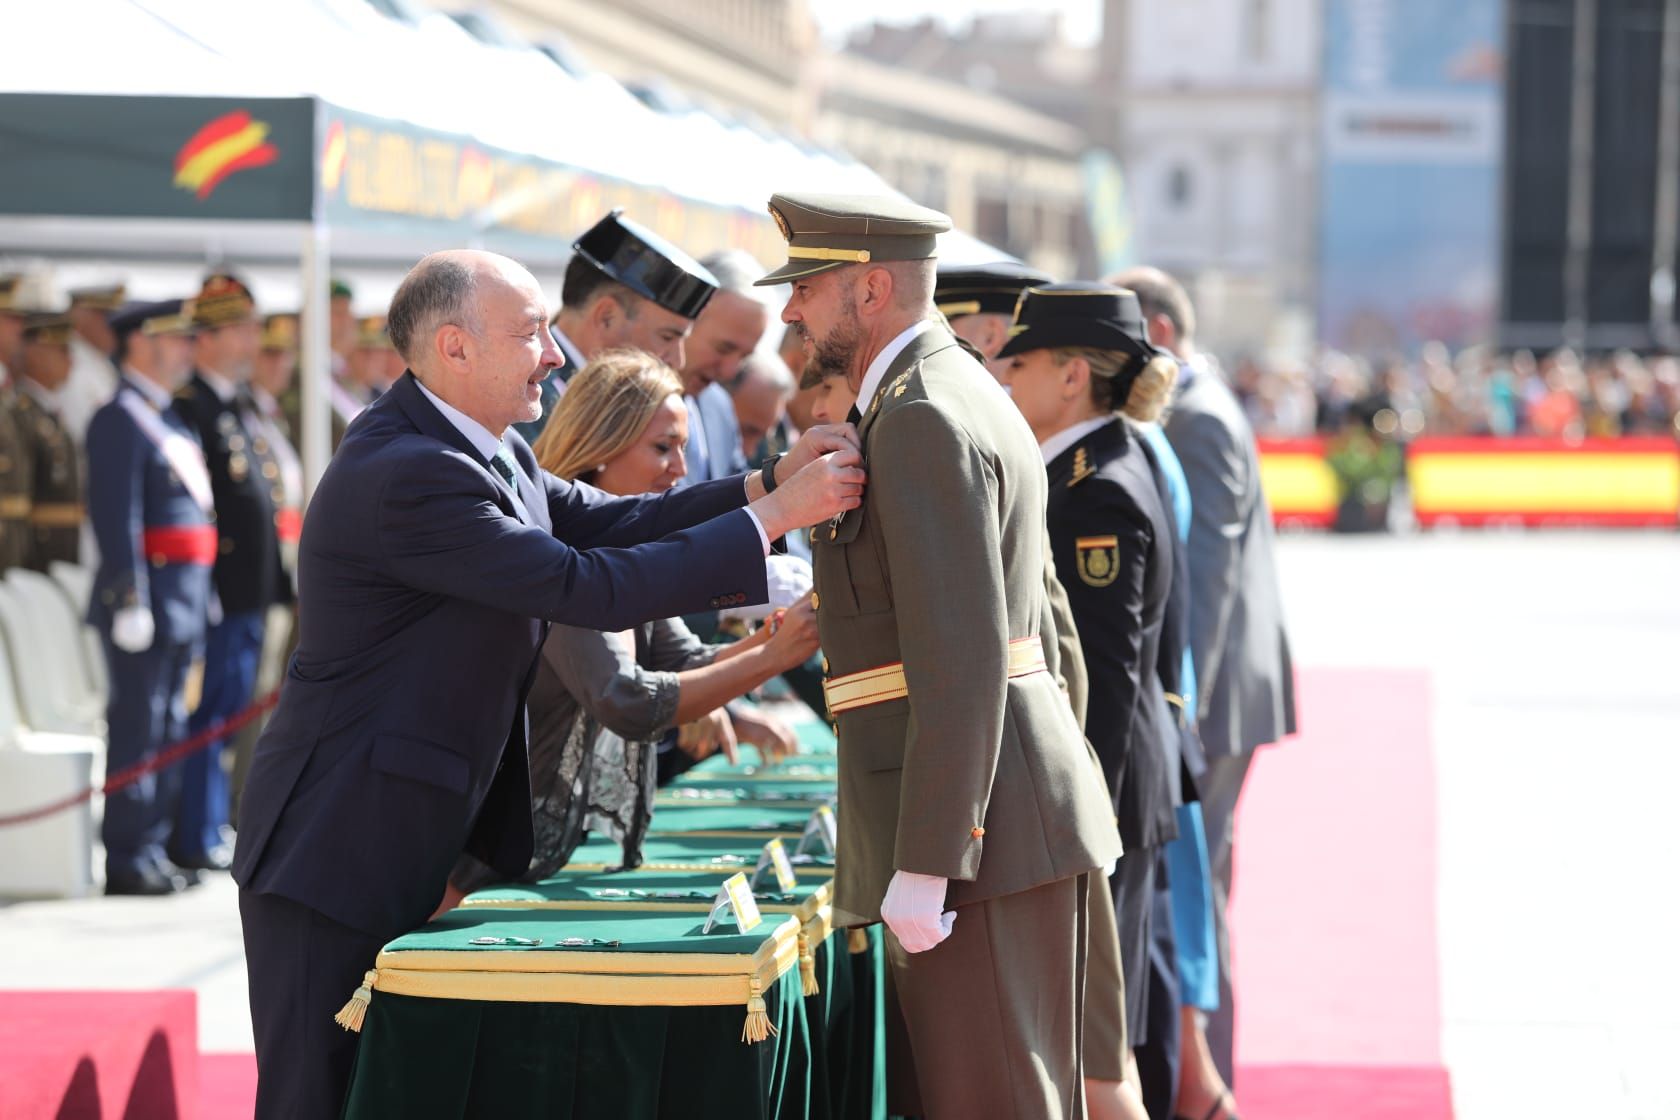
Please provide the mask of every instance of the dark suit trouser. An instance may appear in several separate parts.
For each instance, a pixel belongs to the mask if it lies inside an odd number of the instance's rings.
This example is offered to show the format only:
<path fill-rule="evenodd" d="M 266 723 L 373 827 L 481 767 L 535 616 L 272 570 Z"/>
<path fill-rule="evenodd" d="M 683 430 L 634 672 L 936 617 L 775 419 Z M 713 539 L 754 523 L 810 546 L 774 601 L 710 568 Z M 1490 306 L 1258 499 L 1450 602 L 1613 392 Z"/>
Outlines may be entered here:
<path fill-rule="evenodd" d="M 258 1071 L 256 1120 L 332 1120 L 340 1115 L 349 1084 L 359 1036 L 340 1027 L 333 1018 L 357 988 L 386 941 L 339 924 L 307 906 L 273 894 L 254 894 L 241 888 L 239 898 Z"/>
<path fill-rule="evenodd" d="M 152 757 L 185 736 L 187 723 L 184 692 L 194 650 L 189 646 L 159 642 L 139 653 L 126 653 L 113 646 L 108 633 L 100 635 L 110 684 L 107 714 L 109 733 L 107 771 L 112 774 Z M 107 795 L 100 829 L 106 853 L 106 877 L 135 877 L 161 865 L 172 824 L 179 785 L 180 766 L 176 764 Z"/>
<path fill-rule="evenodd" d="M 1082 1052 L 1086 953 L 1088 945 L 1086 876 L 1080 875 L 960 908 L 950 937 L 930 951 L 907 955 L 889 930 L 884 940 L 911 1047 L 921 1101 L 927 1120 L 968 1120 L 975 1117 L 1006 1116 L 1019 1120 L 1071 1120 L 1084 1116 Z"/>
<path fill-rule="evenodd" d="M 1180 1001 L 1171 893 L 1165 854 L 1161 849 L 1153 849 L 1158 860 L 1152 895 L 1147 974 L 1141 979 L 1148 987 L 1146 1026 L 1147 1042 L 1135 1047 L 1144 1104 L 1151 1120 L 1171 1120 L 1178 1086 L 1181 1048 Z"/>
<path fill-rule="evenodd" d="M 262 652 L 265 621 L 265 611 L 232 612 L 209 630 L 206 641 L 204 690 L 200 706 L 191 719 L 188 730 L 194 735 L 242 711 L 250 702 Z M 229 740 L 224 737 L 182 763 L 180 799 L 170 853 L 195 863 L 221 842 L 221 831 L 229 819 L 229 781 L 221 756 Z"/>
<path fill-rule="evenodd" d="M 1209 1014 L 1205 1034 L 1214 1062 L 1226 1084 L 1234 1089 L 1234 990 L 1232 980 L 1230 937 L 1227 922 L 1227 911 L 1232 882 L 1234 843 L 1234 813 L 1254 755 L 1250 752 L 1234 756 L 1209 756 L 1207 770 L 1198 782 L 1206 829 L 1211 872 L 1218 962 L 1219 1008 Z"/>

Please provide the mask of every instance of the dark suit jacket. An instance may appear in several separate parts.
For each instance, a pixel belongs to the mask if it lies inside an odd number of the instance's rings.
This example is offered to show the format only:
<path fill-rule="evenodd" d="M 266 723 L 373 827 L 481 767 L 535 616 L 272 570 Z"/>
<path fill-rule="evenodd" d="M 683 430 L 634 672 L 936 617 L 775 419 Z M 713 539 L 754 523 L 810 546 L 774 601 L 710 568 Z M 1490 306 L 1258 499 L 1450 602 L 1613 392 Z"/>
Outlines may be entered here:
<path fill-rule="evenodd" d="M 684 483 L 691 484 L 742 473 L 748 468 L 741 448 L 739 425 L 729 393 L 722 385 L 710 384 L 693 399 L 704 432 L 690 431 L 686 454 L 688 470 Z M 701 470 L 701 439 L 710 457 L 707 469 Z"/>
<path fill-rule="evenodd" d="M 246 890 L 284 895 L 357 929 L 385 937 L 424 921 L 441 896 L 451 864 L 464 849 L 512 879 L 525 870 L 533 851 L 525 702 L 548 621 L 614 631 L 700 607 L 764 601 L 767 593 L 761 543 L 738 478 L 653 498 L 618 498 L 541 473 L 524 441 L 509 435 L 524 514 L 484 459 L 406 375 L 354 422 L 313 497 L 300 545 L 300 639 L 274 715 L 256 746 L 244 796 L 233 875 Z"/>
<path fill-rule="evenodd" d="M 100 555 L 88 611 L 88 623 L 108 633 L 114 613 L 130 605 L 149 606 L 153 614 L 158 644 L 189 645 L 203 640 L 212 599 L 210 567 L 202 565 L 151 562 L 142 546 L 146 528 L 206 527 L 210 521 L 169 463 L 162 449 L 144 432 L 125 404 L 131 399 L 146 409 L 156 411 L 150 401 L 124 378 L 112 400 L 100 408 L 90 420 L 87 443 L 89 515 Z M 157 413 L 164 426 L 196 444 L 196 434 L 172 408 Z"/>
<path fill-rule="evenodd" d="M 229 613 L 256 611 L 292 599 L 291 581 L 282 564 L 276 520 L 279 466 L 270 452 L 261 448 L 243 421 L 239 403 L 225 403 L 197 371 L 176 396 L 175 407 L 194 429 L 204 449 L 212 483 L 220 548 L 214 568 L 214 584 L 224 610 Z M 247 400 L 244 407 L 254 413 L 255 405 Z"/>
<path fill-rule="evenodd" d="M 1297 730 L 1292 660 L 1284 627 L 1275 564 L 1271 515 L 1260 485 L 1258 451 L 1253 434 L 1238 402 L 1213 368 L 1190 371 L 1164 427 L 1192 491 L 1192 521 L 1188 546 L 1192 651 L 1197 683 L 1200 739 L 1210 757 L 1242 755 Z"/>
<path fill-rule="evenodd" d="M 1161 844 L 1176 835 L 1174 791 L 1178 759 L 1176 743 L 1167 743 L 1166 702 L 1158 669 L 1160 639 L 1173 574 L 1173 522 L 1163 505 L 1153 465 L 1138 437 L 1119 418 L 1081 439 L 1049 464 L 1049 522 L 1055 566 L 1068 594 L 1089 678 L 1086 728 L 1114 797 L 1121 837 L 1128 850 Z"/>

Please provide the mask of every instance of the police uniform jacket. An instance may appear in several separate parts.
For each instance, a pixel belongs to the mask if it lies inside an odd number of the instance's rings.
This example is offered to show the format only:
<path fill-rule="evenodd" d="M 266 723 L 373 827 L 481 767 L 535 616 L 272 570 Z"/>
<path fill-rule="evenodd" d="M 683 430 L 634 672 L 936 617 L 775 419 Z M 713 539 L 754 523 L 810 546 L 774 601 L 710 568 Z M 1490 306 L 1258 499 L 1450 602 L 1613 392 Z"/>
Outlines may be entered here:
<path fill-rule="evenodd" d="M 1047 670 L 1010 676 L 1010 642 L 1041 648 L 1046 603 L 1044 468 L 1030 432 L 1008 396 L 942 325 L 917 335 L 889 366 L 858 424 L 869 481 L 862 506 L 812 531 L 817 616 L 832 679 L 901 663 L 906 695 L 838 713 L 841 804 L 835 902 L 845 922 L 875 921 L 894 870 L 946 877 L 952 905 L 982 901 L 1087 872 L 1119 856 L 1112 809 L 1093 775 L 1090 754 L 1057 681 Z"/>
<path fill-rule="evenodd" d="M 1048 465 L 1050 529 L 1057 572 L 1062 574 L 1080 636 L 1089 685 L 1086 728 L 1112 792 L 1121 835 L 1128 849 L 1162 844 L 1176 835 L 1175 819 L 1177 764 L 1176 729 L 1159 672 L 1161 636 L 1174 569 L 1174 525 L 1163 503 L 1154 467 L 1141 440 L 1118 416 L 1062 452 Z"/>
<path fill-rule="evenodd" d="M 183 448 L 202 459 L 202 450 L 192 429 L 172 408 L 161 408 L 124 376 L 113 398 L 95 413 L 88 428 L 88 508 L 100 557 L 88 610 L 89 623 L 108 633 L 114 612 L 136 604 L 152 609 L 157 644 L 188 645 L 202 641 L 214 598 L 210 563 L 188 563 L 157 548 L 147 549 L 147 530 L 162 530 L 191 532 L 212 526 L 210 512 L 203 508 L 160 442 L 135 416 L 135 409 L 146 410 L 166 432 L 184 441 Z"/>
<path fill-rule="evenodd" d="M 214 569 L 214 585 L 224 610 L 229 613 L 256 611 L 292 598 L 290 580 L 282 565 L 276 517 L 282 495 L 280 468 L 269 445 L 246 424 L 241 412 L 255 412 L 255 406 L 241 387 L 232 400 L 224 400 L 197 371 L 176 397 L 175 407 L 197 434 L 204 449 L 213 489 L 220 546 Z"/>

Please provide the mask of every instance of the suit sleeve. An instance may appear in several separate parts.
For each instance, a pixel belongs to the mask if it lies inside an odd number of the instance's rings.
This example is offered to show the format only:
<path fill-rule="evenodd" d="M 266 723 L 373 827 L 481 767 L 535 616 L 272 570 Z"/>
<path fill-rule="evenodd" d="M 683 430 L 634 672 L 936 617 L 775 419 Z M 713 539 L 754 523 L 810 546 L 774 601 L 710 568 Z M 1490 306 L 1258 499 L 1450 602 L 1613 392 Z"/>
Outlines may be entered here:
<path fill-rule="evenodd" d="M 89 424 L 86 455 L 88 462 L 87 490 L 89 514 L 102 563 L 100 568 L 109 577 L 94 593 L 113 612 L 129 605 L 150 606 L 148 569 L 143 556 L 144 504 L 144 437 L 114 411 L 100 411 Z"/>
<path fill-rule="evenodd" d="M 1111 792 L 1118 794 L 1125 779 L 1127 764 L 1136 741 L 1143 685 L 1155 667 L 1142 665 L 1142 639 L 1146 568 L 1151 533 L 1147 519 L 1119 486 L 1099 477 L 1081 484 L 1085 492 L 1051 527 L 1058 570 L 1072 573 L 1065 586 L 1074 617 L 1082 622 L 1081 643 L 1088 686 L 1086 733 L 1096 751 Z M 1078 563 L 1079 538 L 1115 536 L 1117 569 L 1111 581 L 1098 587 L 1084 578 Z"/>
<path fill-rule="evenodd" d="M 377 499 L 377 537 L 384 560 L 394 577 L 413 587 L 563 624 L 602 630 L 623 630 L 652 618 L 719 606 L 724 601 L 763 602 L 768 596 L 761 540 L 751 516 L 739 510 L 668 535 L 658 536 L 704 506 L 664 505 L 664 500 L 606 500 L 584 490 L 567 498 L 568 517 L 550 534 L 507 515 L 495 502 L 495 484 L 480 466 L 457 454 L 402 458 L 388 469 Z M 614 532 L 609 515 L 632 520 L 634 532 Z M 626 539 L 636 547 L 573 547 L 568 540 L 591 546 Z M 593 508 L 599 504 L 610 507 L 607 515 Z"/>
<path fill-rule="evenodd" d="M 937 406 L 919 401 L 901 405 L 880 418 L 873 431 L 869 468 L 891 587 L 911 711 L 905 746 L 895 864 L 899 870 L 962 880 L 978 877 L 984 839 L 974 834 L 986 818 L 1000 747 L 1008 681 L 1008 627 L 1000 538 L 996 515 L 1000 482 L 988 458 Z"/>
<path fill-rule="evenodd" d="M 1240 593 L 1241 546 L 1245 522 L 1244 500 L 1251 485 L 1247 460 L 1236 433 L 1215 416 L 1189 412 L 1182 417 L 1182 437 L 1175 430 L 1173 444 L 1192 487 L 1192 514 L 1188 546 L 1190 586 L 1190 643 L 1196 680 L 1200 682 L 1199 715 L 1204 716 L 1219 669 L 1236 595 Z"/>
<path fill-rule="evenodd" d="M 746 489 L 741 476 L 674 489 L 658 496 L 614 497 L 585 483 L 567 481 L 540 471 L 555 535 L 578 547 L 628 547 L 695 526 L 746 506 Z"/>

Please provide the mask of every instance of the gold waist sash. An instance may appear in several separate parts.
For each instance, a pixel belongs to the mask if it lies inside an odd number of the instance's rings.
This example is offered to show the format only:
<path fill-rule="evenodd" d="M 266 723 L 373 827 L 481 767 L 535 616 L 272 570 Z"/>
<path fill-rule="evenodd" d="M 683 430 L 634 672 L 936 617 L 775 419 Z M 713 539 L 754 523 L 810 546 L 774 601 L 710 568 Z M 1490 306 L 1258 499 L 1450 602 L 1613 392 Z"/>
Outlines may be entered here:
<path fill-rule="evenodd" d="M 832 678 L 823 684 L 830 713 L 835 714 L 909 696 L 909 691 L 902 662 Z M 1035 636 L 1010 640 L 1008 644 L 1008 677 L 1017 678 L 1047 671 L 1041 638 Z"/>

